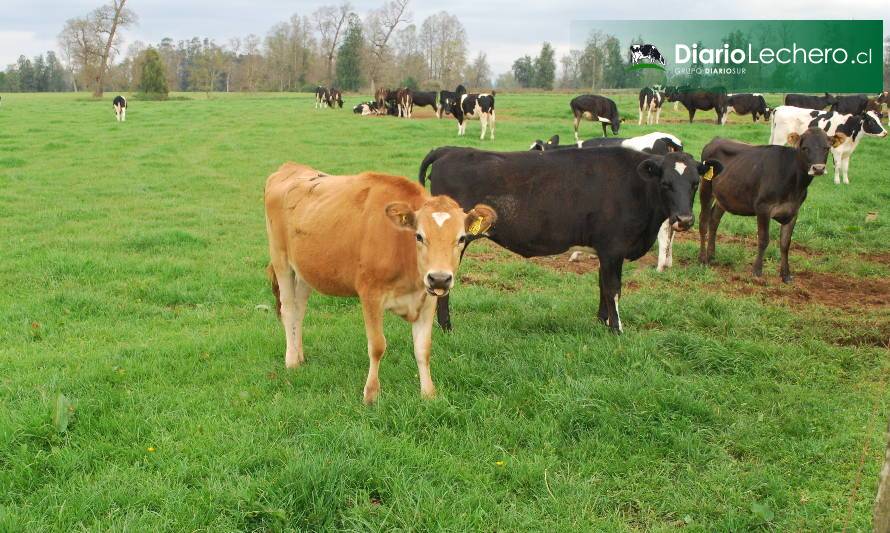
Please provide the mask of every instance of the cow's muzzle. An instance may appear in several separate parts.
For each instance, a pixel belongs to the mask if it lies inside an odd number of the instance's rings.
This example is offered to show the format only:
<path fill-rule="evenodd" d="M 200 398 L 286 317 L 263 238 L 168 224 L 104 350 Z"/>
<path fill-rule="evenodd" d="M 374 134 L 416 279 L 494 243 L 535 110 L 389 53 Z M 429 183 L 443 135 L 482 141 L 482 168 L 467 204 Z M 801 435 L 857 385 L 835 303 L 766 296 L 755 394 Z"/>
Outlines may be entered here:
<path fill-rule="evenodd" d="M 425 279 L 425 285 L 428 293 L 435 296 L 440 297 L 447 295 L 453 285 L 454 279 L 451 273 L 439 271 L 441 272 L 429 272 Z"/>
<path fill-rule="evenodd" d="M 692 214 L 688 215 L 678 215 L 672 223 L 672 228 L 676 231 L 685 231 L 691 228 L 694 222 L 694 218 Z"/>
<path fill-rule="evenodd" d="M 825 170 L 826 166 L 825 164 L 815 164 L 810 166 L 809 175 L 814 176 L 820 176 L 825 174 Z"/>

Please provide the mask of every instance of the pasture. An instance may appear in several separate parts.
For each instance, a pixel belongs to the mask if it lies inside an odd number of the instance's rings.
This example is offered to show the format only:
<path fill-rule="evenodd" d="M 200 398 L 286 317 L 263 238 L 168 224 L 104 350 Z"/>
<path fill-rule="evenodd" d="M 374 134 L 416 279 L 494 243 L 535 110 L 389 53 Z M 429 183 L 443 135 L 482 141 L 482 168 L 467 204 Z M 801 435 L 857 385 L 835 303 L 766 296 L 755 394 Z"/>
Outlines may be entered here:
<path fill-rule="evenodd" d="M 852 158 L 849 187 L 832 184 L 833 168 L 814 181 L 798 222 L 791 251 L 792 286 L 779 282 L 776 223 L 761 281 L 750 276 L 756 241 L 755 220 L 724 216 L 713 268 L 698 266 L 698 227 L 677 239 L 673 270 L 655 273 L 655 252 L 625 267 L 621 313 L 626 333 L 615 337 L 596 321 L 596 260 L 568 263 L 568 255 L 527 261 L 484 242 L 471 245 L 451 297 L 454 333 L 433 332 L 432 372 L 440 395 L 430 402 L 420 399 L 408 324 L 388 315 L 379 404 L 369 408 L 360 402 L 368 356 L 358 301 L 312 295 L 304 329 L 307 364 L 294 372 L 284 369 L 284 339 L 265 275 L 268 257 L 262 203 L 263 180 L 286 159 L 336 174 L 375 169 L 416 178 L 419 162 L 431 148 L 448 144 L 523 151 L 536 138 L 572 139 L 570 94 L 497 94 L 497 139 L 479 142 L 479 121 L 471 121 L 462 139 L 452 118 L 436 120 L 426 108 L 413 120 L 355 116 L 350 108 L 368 95 L 346 95 L 344 110 L 315 110 L 310 94 L 185 95 L 167 102 L 130 101 L 126 123 L 114 122 L 110 94 L 98 102 L 80 95 L 2 95 L 0 121 L 0 530 L 265 531 L 285 530 L 618 531 L 686 529 L 696 531 L 869 529 L 889 410 L 890 280 L 890 140 L 865 138 Z M 726 127 L 715 126 L 712 112 L 699 112 L 693 125 L 666 103 L 662 126 L 636 126 L 636 94 L 617 96 L 627 135 L 659 130 L 677 134 L 694 157 L 715 134 L 765 144 L 770 127 L 732 114 Z M 582 139 L 600 135 L 600 126 L 584 122 Z"/>

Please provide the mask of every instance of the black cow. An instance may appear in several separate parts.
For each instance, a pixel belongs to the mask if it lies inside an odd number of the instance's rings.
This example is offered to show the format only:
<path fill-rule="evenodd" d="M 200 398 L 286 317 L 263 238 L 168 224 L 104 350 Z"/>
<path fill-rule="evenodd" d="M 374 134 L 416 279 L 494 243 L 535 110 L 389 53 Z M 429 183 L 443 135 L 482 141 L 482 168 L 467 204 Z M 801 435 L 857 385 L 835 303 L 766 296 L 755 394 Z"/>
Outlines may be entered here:
<path fill-rule="evenodd" d="M 832 105 L 830 110 L 842 114 L 864 114 L 869 102 L 869 97 L 864 94 L 856 94 L 858 95 L 836 96 L 836 102 Z"/>
<path fill-rule="evenodd" d="M 740 93 L 727 95 L 727 112 L 723 119 L 725 123 L 729 113 L 736 113 L 740 115 L 745 115 L 750 114 L 754 123 L 761 117 L 768 121 L 771 111 L 761 93 Z"/>
<path fill-rule="evenodd" d="M 710 89 L 692 89 L 680 87 L 667 95 L 667 100 L 673 102 L 679 102 L 687 109 L 689 116 L 689 123 L 693 122 L 694 117 L 697 110 L 714 110 L 717 116 L 716 123 L 723 125 L 727 107 L 727 98 L 725 89 L 721 87 Z"/>
<path fill-rule="evenodd" d="M 437 115 L 440 120 L 445 113 L 452 114 L 452 106 L 457 104 L 459 102 L 462 95 L 467 93 L 466 88 L 462 85 L 458 85 L 454 91 L 441 90 L 439 94 L 439 102 L 437 108 Z"/>
<path fill-rule="evenodd" d="M 485 235 L 496 243 L 525 257 L 559 254 L 573 247 L 594 248 L 600 261 L 599 286 L 600 290 L 599 319 L 616 332 L 622 331 L 617 304 L 620 294 L 623 261 L 637 259 L 649 251 L 664 220 L 668 220 L 679 230 L 686 230 L 693 225 L 692 203 L 701 175 L 713 167 L 718 173 L 721 165 L 716 161 L 700 164 L 687 153 L 677 152 L 659 156 L 619 147 L 593 149 L 511 152 L 503 153 L 482 151 L 470 148 L 444 147 L 430 152 L 420 165 L 419 182 L 424 185 L 430 167 L 431 192 L 436 195 L 446 194 L 463 206 L 471 202 L 485 202 L 498 211 L 498 221 Z M 447 296 L 438 300 L 438 322 L 445 329 L 451 328 Z"/>
<path fill-rule="evenodd" d="M 479 117 L 481 125 L 481 131 L 480 140 L 484 138 L 487 128 L 490 127 L 490 139 L 494 140 L 495 130 L 495 92 L 490 93 L 478 93 L 462 94 L 457 104 L 451 105 L 451 112 L 459 124 L 458 131 L 459 136 L 465 135 L 466 122 L 470 118 Z"/>
<path fill-rule="evenodd" d="M 117 122 L 121 122 L 126 120 L 126 114 L 127 102 L 126 98 L 118 94 L 113 100 L 113 107 Z"/>
<path fill-rule="evenodd" d="M 712 157 L 722 162 L 725 167 L 721 176 L 704 180 L 700 194 L 700 262 L 706 264 L 713 261 L 717 229 L 724 212 L 745 216 L 756 216 L 758 227 L 758 253 L 753 266 L 753 274 L 758 277 L 762 276 L 763 257 L 769 242 L 769 222 L 771 218 L 781 224 L 780 242 L 781 258 L 780 276 L 786 284 L 792 280 L 788 260 L 788 250 L 799 210 L 807 195 L 807 189 L 815 176 L 824 175 L 829 149 L 844 142 L 846 137 L 841 133 L 830 137 L 822 130 L 814 127 L 806 130 L 802 135 L 791 133 L 788 137 L 789 147 L 773 145 L 757 146 L 717 137 L 703 148 L 702 157 Z"/>
<path fill-rule="evenodd" d="M 431 107 L 435 111 L 437 111 L 437 95 L 435 91 L 424 92 L 422 91 L 414 91 L 412 94 L 412 106 L 422 107 L 427 106 Z"/>
<path fill-rule="evenodd" d="M 324 107 L 330 107 L 330 94 L 327 88 L 323 86 L 317 86 L 315 93 L 315 108 Z"/>
<path fill-rule="evenodd" d="M 334 103 L 338 104 L 338 107 L 342 109 L 343 106 L 342 93 L 339 89 L 335 88 L 331 88 L 328 94 L 328 106 L 332 108 L 334 107 Z"/>
<path fill-rule="evenodd" d="M 809 109 L 822 110 L 826 107 L 836 105 L 838 99 L 826 92 L 823 96 L 817 96 L 792 93 L 786 94 L 784 102 L 785 105 Z"/>
<path fill-rule="evenodd" d="M 680 139 L 670 134 L 657 132 L 647 134 L 631 138 L 614 137 L 589 139 L 575 144 L 559 145 L 560 137 L 554 134 L 548 141 L 537 140 L 530 146 L 530 150 L 546 151 L 557 149 L 590 148 L 612 146 L 619 146 L 649 153 L 661 155 L 675 151 L 684 151 Z"/>
<path fill-rule="evenodd" d="M 574 120 L 573 124 L 576 142 L 579 140 L 578 130 L 582 118 L 593 121 L 601 122 L 603 130 L 603 137 L 607 136 L 606 128 L 607 124 L 611 126 L 613 135 L 617 135 L 620 127 L 621 119 L 615 102 L 608 98 L 597 95 L 586 94 L 578 96 L 571 100 L 570 107 L 574 116 Z"/>

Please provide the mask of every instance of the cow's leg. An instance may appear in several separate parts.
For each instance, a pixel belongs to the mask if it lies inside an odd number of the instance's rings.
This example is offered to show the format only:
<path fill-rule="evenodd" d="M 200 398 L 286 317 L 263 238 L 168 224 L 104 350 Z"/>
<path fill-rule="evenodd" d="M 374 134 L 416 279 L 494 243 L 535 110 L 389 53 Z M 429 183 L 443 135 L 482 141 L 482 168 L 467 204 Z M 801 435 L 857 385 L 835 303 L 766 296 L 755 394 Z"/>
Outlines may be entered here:
<path fill-rule="evenodd" d="M 758 236 L 758 252 L 753 267 L 753 275 L 761 278 L 764 255 L 769 243 L 769 218 L 768 214 L 762 214 L 757 214 Z"/>
<path fill-rule="evenodd" d="M 660 122 L 660 116 L 661 106 L 658 106 L 656 110 L 655 123 L 657 126 Z"/>
<path fill-rule="evenodd" d="M 657 271 L 662 273 L 665 268 L 670 268 L 672 265 L 672 244 L 674 233 L 669 219 L 666 219 L 660 227 L 658 235 L 658 258 Z"/>
<path fill-rule="evenodd" d="M 851 156 L 851 152 L 847 152 L 842 155 L 842 165 L 843 183 L 849 185 L 849 180 L 848 172 Z"/>
<path fill-rule="evenodd" d="M 603 311 L 605 310 L 606 317 L 604 321 L 613 333 L 622 333 L 622 327 L 618 307 L 618 302 L 620 298 L 621 286 L 621 272 L 623 259 L 619 257 L 605 256 L 601 254 L 599 258 L 600 262 L 599 274 L 600 278 L 600 319 L 603 320 Z"/>
<path fill-rule="evenodd" d="M 792 235 L 796 223 L 797 215 L 789 222 L 781 226 L 780 239 L 781 264 L 780 269 L 780 274 L 783 282 L 790 283 L 793 278 L 790 272 L 790 269 L 788 257 Z"/>
<path fill-rule="evenodd" d="M 422 397 L 430 398 L 435 396 L 436 390 L 431 377 L 430 368 L 431 344 L 432 329 L 437 297 L 426 296 L 418 317 L 412 325 L 412 332 L 415 356 L 417 363 Z"/>
<path fill-rule="evenodd" d="M 437 118 L 441 120 L 442 118 L 443 106 L 440 104 L 436 106 L 436 112 Z"/>
<path fill-rule="evenodd" d="M 834 169 L 834 184 L 841 184 L 841 170 L 843 158 L 839 150 L 833 148 L 831 151 Z"/>
<path fill-rule="evenodd" d="M 603 131 L 603 137 L 607 137 L 607 125 L 605 122 L 601 122 L 602 127 Z"/>
<path fill-rule="evenodd" d="M 287 368 L 297 368 L 304 360 L 302 341 L 302 322 L 305 315 L 308 299 L 311 289 L 287 264 L 273 264 L 273 269 L 278 287 L 281 306 L 280 310 L 282 323 L 286 337 L 286 345 L 285 364 Z"/>
<path fill-rule="evenodd" d="M 126 107 L 123 107 L 121 111 L 121 120 L 122 122 L 126 120 Z"/>
<path fill-rule="evenodd" d="M 710 218 L 708 225 L 708 229 L 709 237 L 707 253 L 705 263 L 709 263 L 713 261 L 715 256 L 716 236 L 720 221 L 725 211 L 719 204 L 715 204 L 711 209 Z"/>
<path fill-rule="evenodd" d="M 576 115 L 573 122 L 574 132 L 575 139 L 576 143 L 579 142 L 579 135 L 578 133 L 580 121 L 580 116 Z"/>
<path fill-rule="evenodd" d="M 703 180 L 701 185 L 700 194 L 700 211 L 699 222 L 700 244 L 699 262 L 706 265 L 710 259 L 707 253 L 706 247 L 713 204 L 712 195 L 712 189 L 710 181 Z"/>
<path fill-rule="evenodd" d="M 640 104 L 639 109 L 639 114 L 638 125 L 641 125 L 643 120 L 643 116 L 644 108 L 648 106 L 648 101 L 646 97 L 644 97 L 643 102 Z M 647 124 L 648 122 L 648 117 L 647 119 Z"/>
<path fill-rule="evenodd" d="M 386 349 L 386 342 L 383 332 L 383 309 L 379 297 L 370 295 L 362 295 L 361 300 L 368 344 L 369 369 L 364 391 L 364 404 L 371 404 L 375 402 L 379 392 L 379 381 L 378 374 L 380 361 Z"/>
<path fill-rule="evenodd" d="M 490 137 L 491 140 L 494 140 L 495 136 L 495 126 L 496 118 L 494 109 L 492 109 L 489 119 Z"/>
<path fill-rule="evenodd" d="M 480 140 L 484 140 L 485 135 L 488 124 L 487 114 L 483 112 L 480 115 L 480 121 L 481 131 Z"/>

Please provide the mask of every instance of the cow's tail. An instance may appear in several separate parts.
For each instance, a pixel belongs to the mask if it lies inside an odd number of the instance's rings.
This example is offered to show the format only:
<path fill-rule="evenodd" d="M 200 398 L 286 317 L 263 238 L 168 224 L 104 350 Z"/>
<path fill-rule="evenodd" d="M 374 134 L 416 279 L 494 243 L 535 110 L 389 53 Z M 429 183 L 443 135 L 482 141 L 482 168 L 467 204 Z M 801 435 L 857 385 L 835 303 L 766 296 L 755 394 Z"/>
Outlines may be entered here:
<path fill-rule="evenodd" d="M 435 149 L 430 151 L 421 163 L 418 176 L 419 183 L 423 186 L 425 186 L 427 177 L 427 169 L 440 157 L 441 153 L 441 149 Z"/>
<path fill-rule="evenodd" d="M 281 314 L 281 306 L 280 291 L 279 286 L 275 272 L 273 267 L 271 263 L 267 267 L 266 271 L 271 287 L 273 293 L 275 297 L 275 309 L 276 313 L 280 318 Z"/>

